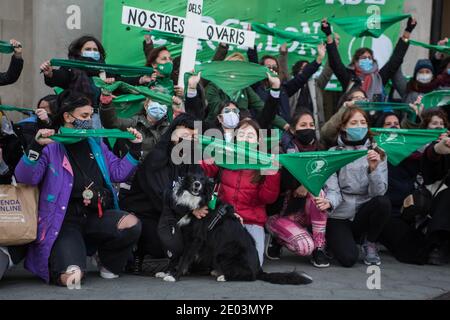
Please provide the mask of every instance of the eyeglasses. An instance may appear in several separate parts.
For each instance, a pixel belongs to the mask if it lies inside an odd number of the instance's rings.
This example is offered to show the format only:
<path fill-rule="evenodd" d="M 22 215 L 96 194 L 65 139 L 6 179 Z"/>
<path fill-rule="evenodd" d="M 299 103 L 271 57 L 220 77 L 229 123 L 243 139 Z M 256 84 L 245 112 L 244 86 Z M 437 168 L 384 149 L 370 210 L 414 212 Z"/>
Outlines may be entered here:
<path fill-rule="evenodd" d="M 226 107 L 223 109 L 223 113 L 226 114 L 232 112 L 238 114 L 240 113 L 240 110 L 236 108 L 230 108 Z"/>

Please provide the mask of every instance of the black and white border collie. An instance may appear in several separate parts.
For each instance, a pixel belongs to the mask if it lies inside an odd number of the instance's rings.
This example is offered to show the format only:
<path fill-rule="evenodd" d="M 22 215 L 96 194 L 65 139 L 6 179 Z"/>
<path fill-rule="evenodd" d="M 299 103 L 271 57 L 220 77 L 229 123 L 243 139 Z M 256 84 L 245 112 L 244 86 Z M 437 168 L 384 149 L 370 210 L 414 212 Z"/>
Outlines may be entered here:
<path fill-rule="evenodd" d="M 184 246 L 182 256 L 173 262 L 167 273 L 158 273 L 155 277 L 162 278 L 166 281 L 176 281 L 190 272 L 193 264 L 198 263 L 208 266 L 212 276 L 216 277 L 217 281 L 251 281 L 260 280 L 276 284 L 308 284 L 312 282 L 312 278 L 303 272 L 265 273 L 261 268 L 255 243 L 253 238 L 241 223 L 232 206 L 217 200 L 215 209 L 209 211 L 208 215 L 202 219 L 197 219 L 191 211 L 206 206 L 214 193 L 214 181 L 206 177 L 200 166 L 195 166 L 195 169 L 190 172 L 176 183 L 171 194 L 172 206 L 179 216 L 177 226 L 183 234 Z M 180 216 L 182 212 L 186 213 Z"/>

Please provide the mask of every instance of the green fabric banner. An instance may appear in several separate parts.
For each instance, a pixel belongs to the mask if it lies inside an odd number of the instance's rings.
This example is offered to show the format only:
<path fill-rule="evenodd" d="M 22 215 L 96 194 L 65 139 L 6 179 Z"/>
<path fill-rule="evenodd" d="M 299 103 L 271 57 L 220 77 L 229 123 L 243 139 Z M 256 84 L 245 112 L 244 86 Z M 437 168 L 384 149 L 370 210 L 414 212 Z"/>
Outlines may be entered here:
<path fill-rule="evenodd" d="M 441 134 L 447 131 L 446 129 L 441 130 L 413 129 L 409 130 L 405 129 L 388 129 L 372 128 L 371 131 L 375 133 L 375 139 L 379 147 L 383 149 L 387 154 L 388 160 L 392 165 L 397 166 L 405 159 L 422 147 L 438 139 Z"/>
<path fill-rule="evenodd" d="M 283 30 L 278 28 L 272 28 L 266 25 L 258 23 L 251 23 L 252 30 L 260 34 L 265 35 L 269 35 L 281 40 L 279 43 L 297 41 L 303 44 L 307 44 L 311 45 L 315 47 L 326 40 L 326 37 L 322 34 L 315 35 L 300 33 L 296 33 L 288 31 Z"/>
<path fill-rule="evenodd" d="M 113 147 L 117 139 L 133 139 L 136 137 L 134 135 L 126 131 L 122 131 L 118 129 L 100 129 L 84 130 L 61 127 L 58 134 L 52 136 L 51 139 L 57 142 L 65 144 L 73 144 L 82 141 L 82 140 L 90 137 L 95 138 L 107 138 L 112 148 Z"/>
<path fill-rule="evenodd" d="M 422 104 L 423 104 L 425 109 L 435 108 L 450 105 L 450 90 L 440 90 L 438 91 L 434 91 L 427 94 L 423 96 L 422 100 Z"/>
<path fill-rule="evenodd" d="M 129 76 L 141 76 L 146 75 L 150 76 L 154 72 L 153 68 L 147 67 L 136 67 L 132 66 L 120 65 L 105 64 L 93 62 L 73 60 L 59 59 L 51 59 L 50 63 L 53 66 L 72 68 L 87 70 L 97 71 L 99 72 L 104 71 L 108 73 L 116 75 Z"/>
<path fill-rule="evenodd" d="M 408 113 L 408 119 L 414 122 L 417 116 L 414 110 L 407 104 L 403 103 L 381 102 L 371 102 L 359 101 L 354 104 L 367 112 L 373 111 L 377 112 L 402 111 Z"/>
<path fill-rule="evenodd" d="M 392 15 L 384 15 L 372 18 L 367 16 L 360 16 L 340 18 L 330 18 L 329 22 L 338 26 L 344 30 L 349 34 L 355 37 L 373 37 L 378 38 L 385 33 L 386 29 L 399 22 L 412 16 L 409 14 L 398 15 L 394 14 Z M 376 22 L 380 22 L 378 26 L 375 24 L 371 25 L 370 22 Z"/>
<path fill-rule="evenodd" d="M 384 15 L 396 14 L 404 12 L 404 0 L 301 0 L 254 0 L 250 1 L 232 0 L 223 1 L 211 0 L 204 0 L 202 8 L 203 21 L 213 24 L 224 25 L 247 30 L 250 23 L 259 22 L 276 29 L 313 36 L 324 37 L 320 27 L 320 21 L 324 16 L 339 18 L 358 16 L 371 17 L 369 7 L 376 4 Z M 186 1 L 136 0 L 104 0 L 103 29 L 103 43 L 108 53 L 107 63 L 128 64 L 139 66 L 145 65 L 146 61 L 141 45 L 143 40 L 142 29 L 128 26 L 122 24 L 122 7 L 125 5 L 182 17 L 186 15 Z M 334 29 L 341 35 L 339 50 L 344 64 L 350 63 L 353 54 L 359 47 L 367 47 L 373 49 L 378 62 L 382 65 L 386 62 L 399 38 L 400 23 L 388 28 L 380 38 L 354 38 L 338 26 Z M 306 43 L 301 43 L 294 41 L 288 45 L 288 62 L 290 67 L 299 60 L 305 60 L 312 61 L 317 56 L 316 48 Z M 279 56 L 280 43 L 273 35 L 257 34 L 256 44 L 260 58 L 264 55 L 270 55 Z M 203 63 L 211 60 L 219 43 L 208 41 L 198 41 L 197 61 Z M 165 39 L 156 37 L 155 47 L 166 45 L 173 56 L 178 56 L 181 51 L 181 44 L 173 44 Z M 337 81 L 332 80 L 326 89 L 333 90 L 341 90 Z M 245 54 L 248 48 L 242 47 L 230 46 L 230 53 L 237 51 Z"/>
<path fill-rule="evenodd" d="M 409 41 L 411 45 L 418 46 L 428 49 L 440 52 L 445 54 L 450 55 L 450 47 L 448 46 L 444 46 L 434 45 L 428 44 L 414 40 L 411 40 Z"/>
<path fill-rule="evenodd" d="M 165 105 L 168 107 L 168 112 L 171 116 L 173 114 L 172 107 L 172 96 L 152 90 L 150 88 L 142 86 L 133 86 L 121 81 L 117 81 L 111 84 L 106 84 L 104 81 L 97 77 L 93 77 L 94 84 L 98 87 L 111 93 L 118 91 L 122 94 L 113 99 L 113 104 L 116 109 L 116 113 L 119 118 L 129 118 L 140 112 L 144 107 L 144 103 L 147 98 Z"/>
<path fill-rule="evenodd" d="M 239 61 L 213 61 L 215 62 L 206 63 L 195 67 L 195 73 L 201 72 L 201 77 L 214 83 L 228 95 L 231 96 L 240 90 L 248 87 L 255 83 L 267 78 L 267 74 L 271 71 L 267 68 L 258 64 Z"/>
<path fill-rule="evenodd" d="M 315 196 L 319 196 L 321 189 L 331 175 L 348 164 L 366 155 L 367 155 L 367 150 L 357 150 L 355 151 L 333 151 L 311 152 L 306 152 L 280 155 L 280 162 L 309 192 Z"/>
<path fill-rule="evenodd" d="M 35 111 L 35 110 L 27 108 L 23 108 L 6 105 L 0 105 L 0 111 L 15 111 L 25 113 L 34 113 Z"/>
<path fill-rule="evenodd" d="M 7 54 L 9 54 L 14 52 L 14 48 L 10 43 L 9 41 L 0 41 L 0 53 Z"/>
<path fill-rule="evenodd" d="M 274 162 L 278 158 L 274 155 L 257 151 L 256 146 L 251 146 L 244 144 L 240 144 L 228 143 L 222 140 L 206 136 L 200 136 L 199 141 L 203 148 L 205 157 L 213 156 L 215 160 L 215 164 L 226 169 L 233 170 L 241 170 L 245 169 L 254 170 L 277 170 L 278 168 Z"/>
<path fill-rule="evenodd" d="M 275 170 L 279 169 L 277 161 L 283 166 L 301 183 L 314 195 L 318 196 L 322 187 L 332 174 L 349 163 L 367 154 L 367 150 L 349 151 L 333 151 L 307 152 L 288 154 L 282 154 L 278 155 L 259 152 L 256 150 L 256 146 L 251 147 L 230 143 L 226 143 L 225 141 L 204 136 L 200 136 L 199 140 L 204 150 L 204 156 L 208 157 L 212 156 L 218 166 L 231 170 L 241 170 L 245 169 L 254 170 Z"/>

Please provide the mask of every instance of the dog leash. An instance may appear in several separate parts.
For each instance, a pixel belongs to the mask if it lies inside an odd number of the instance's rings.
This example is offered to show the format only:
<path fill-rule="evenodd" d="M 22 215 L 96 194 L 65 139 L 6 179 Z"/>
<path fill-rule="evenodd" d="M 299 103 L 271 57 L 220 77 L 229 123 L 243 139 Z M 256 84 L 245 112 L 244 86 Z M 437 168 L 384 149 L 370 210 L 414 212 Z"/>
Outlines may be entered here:
<path fill-rule="evenodd" d="M 208 227 L 208 231 L 211 231 L 221 219 L 225 216 L 226 212 L 226 207 L 222 206 L 218 211 L 216 215 L 211 222 Z"/>

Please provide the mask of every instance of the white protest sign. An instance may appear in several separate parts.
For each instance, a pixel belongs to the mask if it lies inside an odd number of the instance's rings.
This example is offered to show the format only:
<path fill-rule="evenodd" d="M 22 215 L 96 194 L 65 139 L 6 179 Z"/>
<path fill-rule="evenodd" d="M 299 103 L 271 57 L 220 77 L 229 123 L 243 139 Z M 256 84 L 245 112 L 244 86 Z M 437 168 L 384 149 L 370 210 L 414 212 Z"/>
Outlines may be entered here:
<path fill-rule="evenodd" d="M 141 28 L 145 29 L 149 29 L 176 34 L 184 36 L 188 36 L 186 26 L 186 18 L 174 16 L 133 7 L 124 6 L 122 14 L 122 24 Z M 218 25 L 203 23 L 195 28 L 195 37 L 199 39 L 225 43 L 238 46 L 254 47 L 256 36 L 256 32 Z M 202 13 L 202 6 L 198 7 L 191 7 L 191 12 L 188 5 L 188 12 L 194 16 L 196 15 L 201 17 Z M 197 1 L 190 0 L 188 4 L 196 4 Z M 200 13 L 192 12 L 196 11 Z"/>

